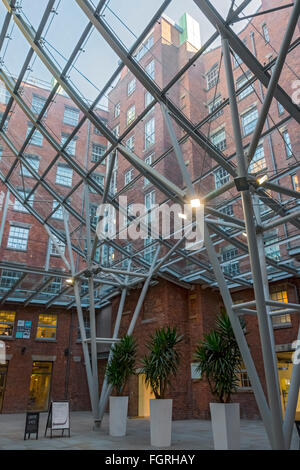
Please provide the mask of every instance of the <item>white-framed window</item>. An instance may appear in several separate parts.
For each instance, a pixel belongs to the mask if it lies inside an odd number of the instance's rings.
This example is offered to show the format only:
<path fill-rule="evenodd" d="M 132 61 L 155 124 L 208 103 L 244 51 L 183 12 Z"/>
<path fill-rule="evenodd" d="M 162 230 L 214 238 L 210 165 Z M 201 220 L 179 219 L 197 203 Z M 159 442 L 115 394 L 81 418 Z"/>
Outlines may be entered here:
<path fill-rule="evenodd" d="M 275 301 L 286 303 L 288 303 L 288 296 L 286 288 L 281 287 L 280 285 L 275 287 L 271 287 L 270 296 L 270 300 Z M 272 317 L 272 322 L 273 326 L 278 328 L 282 326 L 282 325 L 291 324 L 291 315 L 289 314 L 283 314 L 285 315 L 273 316 Z"/>
<path fill-rule="evenodd" d="M 152 164 L 153 160 L 154 153 L 152 153 L 145 158 L 145 163 L 150 166 Z M 147 178 L 144 178 L 144 186 L 147 186 L 150 182 Z"/>
<path fill-rule="evenodd" d="M 278 235 L 276 231 L 272 231 L 264 233 L 264 245 L 265 255 L 270 258 L 274 259 L 276 261 L 280 261 L 280 247 L 278 243 Z"/>
<path fill-rule="evenodd" d="M 282 115 L 285 111 L 284 107 L 282 105 L 279 101 L 277 101 L 278 113 L 280 115 Z"/>
<path fill-rule="evenodd" d="M 37 173 L 39 169 L 39 159 L 37 156 L 31 155 L 24 155 L 26 162 L 32 167 L 33 171 L 34 169 Z M 24 165 L 22 165 L 22 169 L 20 170 L 20 174 L 23 174 L 24 177 L 30 177 L 34 178 L 34 177 Z"/>
<path fill-rule="evenodd" d="M 215 86 L 218 82 L 219 78 L 219 67 L 217 63 L 206 75 L 207 86 L 207 90 L 209 90 Z"/>
<path fill-rule="evenodd" d="M 2 270 L 0 278 L 0 288 L 10 289 L 18 280 L 21 276 L 21 273 L 20 273 L 16 271 Z"/>
<path fill-rule="evenodd" d="M 148 37 L 143 44 L 138 50 L 135 57 L 138 62 L 148 51 L 152 47 L 154 43 L 154 39 L 153 36 Z"/>
<path fill-rule="evenodd" d="M 135 138 L 134 134 L 130 136 L 126 141 L 126 147 L 128 147 L 133 153 L 134 149 Z"/>
<path fill-rule="evenodd" d="M 93 173 L 91 176 L 94 181 L 98 183 L 97 184 L 103 187 L 104 185 L 104 175 L 96 173 Z M 90 186 L 89 187 L 90 192 L 95 193 L 97 192 Z"/>
<path fill-rule="evenodd" d="M 220 96 L 218 96 L 211 102 L 208 105 L 209 114 L 210 114 L 214 111 L 221 105 L 222 101 L 222 97 Z M 219 111 L 210 118 L 210 121 L 212 121 L 216 119 L 221 115 L 223 114 L 223 109 L 222 109 Z"/>
<path fill-rule="evenodd" d="M 100 120 L 104 126 L 107 126 L 107 122 L 108 122 L 106 118 L 99 117 Z M 94 126 L 94 133 L 97 135 L 102 136 L 102 134 L 100 130 L 98 130 L 98 128 Z"/>
<path fill-rule="evenodd" d="M 11 95 L 10 94 L 2 82 L 1 81 L 0 88 L 0 103 L 5 104 L 7 104 L 9 100 Z"/>
<path fill-rule="evenodd" d="M 288 158 L 292 157 L 293 154 L 291 144 L 290 138 L 288 130 L 286 130 L 282 132 L 282 136 L 284 140 L 286 154 L 286 158 Z"/>
<path fill-rule="evenodd" d="M 58 246 L 58 249 L 55 245 L 52 239 L 53 238 L 49 238 L 50 248 L 50 256 L 57 256 L 64 255 L 65 251 L 65 243 L 63 242 L 58 238 L 54 235 L 53 236 Z"/>
<path fill-rule="evenodd" d="M 7 130 L 10 117 L 8 116 L 4 122 L 3 127 L 3 131 L 5 132 Z M 3 112 L 0 112 L 0 120 L 1 122 L 4 114 Z"/>
<path fill-rule="evenodd" d="M 63 212 L 62 207 L 58 201 L 54 200 L 53 199 L 52 211 L 56 210 L 55 211 L 51 217 L 59 220 L 63 220 Z"/>
<path fill-rule="evenodd" d="M 7 245 L 7 248 L 11 248 L 16 250 L 25 251 L 27 250 L 27 246 L 29 233 L 29 228 L 26 228 L 15 225 L 11 225 L 10 228 Z"/>
<path fill-rule="evenodd" d="M 147 108 L 154 99 L 154 98 L 148 90 L 146 93 L 145 91 L 145 108 Z"/>
<path fill-rule="evenodd" d="M 255 129 L 258 118 L 258 111 L 256 107 L 250 110 L 244 114 L 242 116 L 242 121 L 243 135 L 246 136 L 252 133 Z"/>
<path fill-rule="evenodd" d="M 265 168 L 266 168 L 266 163 L 263 144 L 262 146 L 262 144 L 258 146 L 249 166 L 249 172 L 252 173 L 256 173 L 260 171 Z"/>
<path fill-rule="evenodd" d="M 155 144 L 155 122 L 154 117 L 153 117 L 145 123 L 145 150 Z"/>
<path fill-rule="evenodd" d="M 55 340 L 56 339 L 57 321 L 57 314 L 40 314 L 38 319 L 38 323 L 37 332 L 36 338 L 43 338 Z M 55 286 L 54 282 L 49 285 L 53 284 L 53 291 L 46 290 L 48 291 L 46 292 L 55 294 L 60 291 L 61 283 L 61 279 L 56 277 L 56 280 L 59 279 L 60 282 L 56 281 L 57 288 L 59 283 L 60 285 L 59 289 L 54 287 Z"/>
<path fill-rule="evenodd" d="M 33 134 L 29 142 L 30 145 L 42 146 L 43 144 L 43 136 L 40 131 L 39 131 L 36 129 Z M 28 124 L 26 135 L 26 139 L 33 127 L 32 123 L 28 123 Z"/>
<path fill-rule="evenodd" d="M 151 224 L 153 216 L 153 214 L 151 211 L 154 207 L 155 205 L 155 190 L 149 191 L 151 192 L 146 193 L 144 198 L 146 211 L 150 211 L 146 216 L 147 218 L 147 223 L 150 224 Z"/>
<path fill-rule="evenodd" d="M 136 87 L 136 79 L 134 78 L 128 83 L 127 90 L 127 94 L 128 96 L 132 94 L 135 91 Z"/>
<path fill-rule="evenodd" d="M 65 105 L 64 116 L 64 121 L 63 119 L 64 124 L 69 124 L 67 125 L 75 126 L 78 124 L 79 120 L 79 110 L 77 109 L 66 106 Z"/>
<path fill-rule="evenodd" d="M 15 320 L 15 312 L 9 311 L 0 311 L 0 336 L 3 337 L 12 337 L 13 335 L 14 326 Z"/>
<path fill-rule="evenodd" d="M 17 198 L 15 198 L 15 202 L 13 208 L 16 211 L 27 213 L 28 213 L 28 211 L 25 206 L 21 203 L 19 202 Z M 24 200 L 27 196 L 28 196 L 31 190 L 32 189 L 25 189 L 25 191 L 21 190 L 18 190 L 18 192 Z M 34 196 L 34 194 L 32 194 L 27 202 L 30 206 L 33 206 Z"/>
<path fill-rule="evenodd" d="M 120 134 L 120 126 L 118 123 L 112 130 L 112 132 L 116 138 L 118 138 Z"/>
<path fill-rule="evenodd" d="M 269 44 L 270 40 L 268 28 L 266 24 L 263 24 L 262 27 L 263 36 L 267 44 L 268 42 Z"/>
<path fill-rule="evenodd" d="M 291 175 L 292 184 L 294 191 L 296 191 L 300 192 L 300 183 L 299 178 L 297 174 L 293 174 L 295 175 Z"/>
<path fill-rule="evenodd" d="M 248 389 L 252 388 L 251 385 L 251 384 L 246 368 L 244 362 L 242 362 L 241 365 L 240 369 L 238 373 L 238 381 L 239 379 L 238 388 L 241 389 Z"/>
<path fill-rule="evenodd" d="M 39 115 L 43 108 L 46 102 L 47 101 L 45 97 L 42 97 L 37 95 L 33 95 L 32 98 L 31 110 L 36 114 Z M 45 111 L 44 116 L 46 116 L 46 112 Z"/>
<path fill-rule="evenodd" d="M 133 177 L 133 169 L 131 169 L 126 172 L 125 171 L 124 180 L 124 184 L 126 185 L 130 183 L 132 181 Z"/>
<path fill-rule="evenodd" d="M 127 245 L 123 247 L 126 252 L 128 253 L 128 257 L 124 255 L 122 255 L 123 260 L 122 261 L 122 269 L 127 269 L 129 264 L 130 255 L 132 255 L 132 243 L 128 243 Z"/>
<path fill-rule="evenodd" d="M 233 204 L 227 204 L 226 206 L 218 210 L 221 212 L 225 215 L 232 216 L 234 215 L 233 206 Z"/>
<path fill-rule="evenodd" d="M 239 266 L 239 262 L 237 261 L 230 261 L 233 260 L 238 254 L 238 249 L 235 247 L 227 247 L 222 250 L 221 255 L 223 264 L 224 263 L 226 263 L 222 268 L 224 274 L 231 276 L 235 276 L 239 274 L 240 274 Z"/>
<path fill-rule="evenodd" d="M 75 156 L 76 150 L 76 138 L 73 138 L 69 143 L 65 149 L 67 153 L 71 154 L 69 155 Z M 69 138 L 69 134 L 62 133 L 61 136 L 61 146 L 63 146 L 68 138 Z"/>
<path fill-rule="evenodd" d="M 106 244 L 104 244 L 102 248 L 102 254 L 101 261 L 101 265 L 106 266 L 110 266 L 113 264 L 115 255 L 114 254 L 114 249 L 108 245 Z"/>
<path fill-rule="evenodd" d="M 249 80 L 250 78 L 250 74 L 247 74 L 247 76 L 243 75 L 237 79 L 236 83 L 236 87 L 237 91 L 243 87 Z M 238 96 L 238 100 L 240 101 L 255 91 L 253 87 L 253 85 L 250 85 L 244 89 Z"/>
<path fill-rule="evenodd" d="M 221 151 L 225 150 L 227 145 L 226 140 L 226 133 L 225 128 L 224 128 L 210 136 L 210 139 L 213 145 L 214 145 Z"/>
<path fill-rule="evenodd" d="M 153 81 L 155 78 L 155 62 L 153 58 L 146 66 L 145 69 L 146 72 Z"/>
<path fill-rule="evenodd" d="M 132 122 L 134 121 L 135 117 L 135 105 L 133 105 L 127 110 L 126 119 L 126 124 L 128 125 Z"/>
<path fill-rule="evenodd" d="M 92 147 L 91 160 L 92 162 L 96 162 L 100 161 L 102 157 L 105 153 L 106 152 L 106 148 L 105 146 L 100 144 L 92 143 Z"/>
<path fill-rule="evenodd" d="M 120 114 L 120 102 L 118 103 L 114 106 L 114 118 L 118 117 Z"/>
<path fill-rule="evenodd" d="M 215 184 L 216 189 L 220 188 L 222 186 L 228 182 L 229 182 L 230 176 L 230 175 L 223 167 L 220 168 L 214 172 Z"/>
<path fill-rule="evenodd" d="M 97 225 L 98 220 L 98 216 L 96 215 L 97 209 L 98 206 L 94 204 L 90 204 L 89 207 L 90 222 L 93 227 L 96 227 Z"/>
<path fill-rule="evenodd" d="M 144 239 L 144 248 L 145 246 L 144 253 L 144 259 L 149 263 L 153 262 L 153 258 L 155 250 L 155 245 L 149 246 L 154 241 L 152 237 L 149 237 Z"/>
<path fill-rule="evenodd" d="M 57 166 L 56 179 L 56 184 L 59 184 L 65 186 L 71 187 L 72 185 L 72 180 L 73 172 L 72 168 L 69 167 L 64 165 L 59 165 Z"/>

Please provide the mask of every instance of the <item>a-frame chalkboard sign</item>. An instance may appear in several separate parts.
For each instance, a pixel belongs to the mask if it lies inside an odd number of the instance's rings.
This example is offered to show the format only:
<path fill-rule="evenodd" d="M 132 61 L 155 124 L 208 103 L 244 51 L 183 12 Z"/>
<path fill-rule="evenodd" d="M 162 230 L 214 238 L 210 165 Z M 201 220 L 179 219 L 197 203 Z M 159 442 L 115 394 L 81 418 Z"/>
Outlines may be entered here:
<path fill-rule="evenodd" d="M 39 419 L 39 412 L 27 412 L 26 415 L 26 419 L 24 437 L 25 441 L 27 436 L 30 440 L 30 435 L 32 434 L 36 434 L 36 439 L 38 439 Z"/>
<path fill-rule="evenodd" d="M 50 436 L 52 439 L 53 431 L 58 430 L 62 431 L 61 437 L 65 436 L 64 435 L 64 431 L 67 430 L 68 432 L 68 437 L 70 437 L 70 424 L 69 405 L 69 401 L 62 401 L 56 402 L 52 401 L 49 408 L 46 427 L 45 432 L 45 438 L 49 428 L 50 430 Z"/>

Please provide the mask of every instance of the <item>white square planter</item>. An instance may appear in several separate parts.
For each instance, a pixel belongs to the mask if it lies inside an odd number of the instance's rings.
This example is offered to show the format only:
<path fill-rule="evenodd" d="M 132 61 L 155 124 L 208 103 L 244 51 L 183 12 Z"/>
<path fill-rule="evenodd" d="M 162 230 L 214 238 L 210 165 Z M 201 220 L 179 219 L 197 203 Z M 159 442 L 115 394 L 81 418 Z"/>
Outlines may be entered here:
<path fill-rule="evenodd" d="M 214 446 L 215 450 L 240 450 L 240 407 L 239 403 L 210 403 L 210 407 L 214 442 Z"/>
<path fill-rule="evenodd" d="M 151 445 L 158 447 L 169 447 L 171 444 L 172 418 L 172 399 L 150 399 L 150 423 Z"/>
<path fill-rule="evenodd" d="M 117 437 L 121 437 L 126 435 L 127 420 L 128 406 L 128 396 L 124 397 L 119 397 L 111 396 L 109 400 L 109 435 Z"/>

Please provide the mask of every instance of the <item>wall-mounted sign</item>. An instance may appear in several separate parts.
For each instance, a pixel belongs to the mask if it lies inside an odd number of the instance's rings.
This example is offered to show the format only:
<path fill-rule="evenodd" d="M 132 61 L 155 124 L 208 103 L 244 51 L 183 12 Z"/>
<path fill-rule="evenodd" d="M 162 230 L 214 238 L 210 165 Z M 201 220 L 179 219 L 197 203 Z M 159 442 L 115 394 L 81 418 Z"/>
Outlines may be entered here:
<path fill-rule="evenodd" d="M 22 320 L 18 320 L 17 325 L 16 334 L 16 338 L 23 339 L 29 339 L 30 337 L 32 322 L 33 321 Z"/>

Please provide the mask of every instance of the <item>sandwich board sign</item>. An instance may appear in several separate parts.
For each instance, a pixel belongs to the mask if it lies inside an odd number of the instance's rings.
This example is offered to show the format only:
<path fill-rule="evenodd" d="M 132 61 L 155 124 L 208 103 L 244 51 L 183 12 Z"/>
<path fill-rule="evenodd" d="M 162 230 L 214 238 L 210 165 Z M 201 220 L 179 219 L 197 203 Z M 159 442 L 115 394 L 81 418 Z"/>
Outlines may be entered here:
<path fill-rule="evenodd" d="M 24 436 L 24 440 L 26 440 L 26 439 L 27 434 L 29 439 L 31 434 L 36 434 L 36 439 L 38 439 L 39 418 L 39 412 L 27 412 L 26 415 L 26 419 Z"/>
<path fill-rule="evenodd" d="M 57 430 L 61 430 L 62 432 L 61 436 L 63 436 L 65 430 L 68 430 L 68 437 L 70 437 L 70 426 L 69 405 L 69 401 L 58 401 L 56 402 L 52 401 L 49 408 L 47 422 L 46 426 L 45 437 L 49 428 L 51 433 L 51 439 L 52 437 L 52 432 Z"/>

